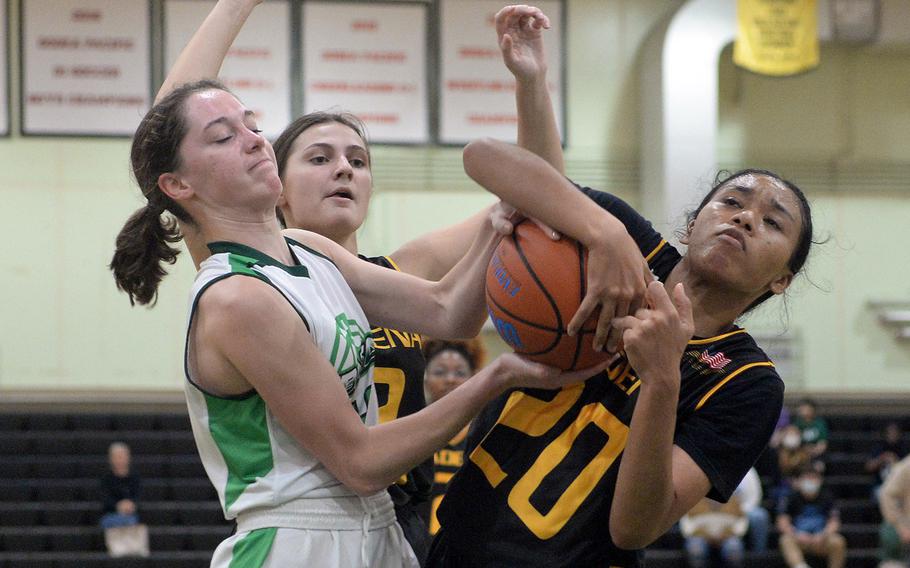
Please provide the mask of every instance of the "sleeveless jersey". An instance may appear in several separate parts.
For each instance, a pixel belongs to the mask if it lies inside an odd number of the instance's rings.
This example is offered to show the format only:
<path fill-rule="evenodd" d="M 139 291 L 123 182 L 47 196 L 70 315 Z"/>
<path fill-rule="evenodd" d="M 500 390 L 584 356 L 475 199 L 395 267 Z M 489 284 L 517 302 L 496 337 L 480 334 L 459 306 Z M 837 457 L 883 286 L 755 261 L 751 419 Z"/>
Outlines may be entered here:
<path fill-rule="evenodd" d="M 417 412 L 426 406 L 424 390 L 424 374 L 426 363 L 422 350 L 422 339 L 419 334 L 374 326 L 371 331 L 375 353 L 375 365 L 373 376 L 379 412 L 379 422 L 383 423 Z M 398 480 L 396 484 L 389 487 L 389 492 L 395 504 L 400 506 L 410 502 L 417 504 L 428 500 L 433 483 L 433 462 L 431 458 L 418 465 Z M 390 269 L 399 270 L 392 260 L 386 256 L 368 257 L 358 255 L 365 261 Z"/>
<path fill-rule="evenodd" d="M 442 561 L 432 552 L 430 566 L 640 566 L 642 552 L 618 549 L 611 541 L 609 523 L 612 498 L 641 382 L 623 354 L 615 356 L 608 369 L 581 384 L 554 391 L 520 389 L 507 393 L 485 408 L 472 425 L 465 455 L 465 465 L 453 478 L 437 513 L 442 527 L 435 549 L 443 550 Z M 744 330 L 735 326 L 717 337 L 691 339 L 680 363 L 681 379 L 674 442 L 694 460 L 711 482 L 710 498 L 726 501 L 767 444 L 783 404 L 783 384 L 769 359 Z M 584 188 L 585 193 L 623 222 L 657 277 L 664 281 L 682 257 L 631 207 L 611 195 Z"/>
<path fill-rule="evenodd" d="M 353 294 L 332 260 L 290 239 L 285 239 L 298 264 L 288 266 L 252 248 L 234 243 L 218 242 L 208 244 L 213 255 L 201 264 L 191 292 L 185 359 L 185 390 L 194 437 L 205 469 L 217 491 L 226 519 L 234 519 L 240 514 L 263 508 L 271 508 L 300 499 L 319 499 L 356 496 L 298 443 L 282 426 L 255 390 L 239 396 L 221 397 L 206 392 L 194 383 L 190 370 L 189 336 L 201 295 L 214 283 L 232 276 L 256 277 L 274 287 L 300 316 L 318 347 L 335 368 L 353 407 L 367 426 L 376 424 L 378 412 L 371 377 L 373 355 L 367 319 Z"/>

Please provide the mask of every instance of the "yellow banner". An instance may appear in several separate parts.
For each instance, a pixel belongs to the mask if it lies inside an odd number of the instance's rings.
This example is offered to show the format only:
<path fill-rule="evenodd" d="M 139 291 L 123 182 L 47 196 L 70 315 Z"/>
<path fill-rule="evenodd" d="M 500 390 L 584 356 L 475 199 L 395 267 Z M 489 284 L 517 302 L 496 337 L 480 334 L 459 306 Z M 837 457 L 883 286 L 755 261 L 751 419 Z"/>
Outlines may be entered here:
<path fill-rule="evenodd" d="M 738 0 L 738 31 L 733 53 L 734 63 L 756 73 L 777 76 L 793 75 L 817 67 L 819 59 L 816 0 Z"/>

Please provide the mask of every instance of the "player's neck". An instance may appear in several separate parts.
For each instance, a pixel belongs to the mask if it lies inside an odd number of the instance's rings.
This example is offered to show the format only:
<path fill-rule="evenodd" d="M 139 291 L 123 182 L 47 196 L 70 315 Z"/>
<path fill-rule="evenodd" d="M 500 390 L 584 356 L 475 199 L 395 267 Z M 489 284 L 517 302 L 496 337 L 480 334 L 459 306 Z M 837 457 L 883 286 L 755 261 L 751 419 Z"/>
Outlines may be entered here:
<path fill-rule="evenodd" d="M 665 287 L 668 293 L 672 293 L 673 288 L 679 283 L 683 283 L 686 293 L 692 304 L 694 324 L 694 337 L 711 337 L 719 335 L 729 330 L 748 305 L 740 294 L 717 287 L 716 283 L 706 281 L 690 270 L 684 258 L 671 272 L 665 283 Z"/>
<path fill-rule="evenodd" d="M 276 219 L 251 222 L 243 221 L 223 221 L 206 228 L 202 232 L 205 243 L 224 241 L 237 243 L 250 247 L 283 263 L 290 265 L 294 263 L 292 256 L 282 235 L 280 227 Z"/>

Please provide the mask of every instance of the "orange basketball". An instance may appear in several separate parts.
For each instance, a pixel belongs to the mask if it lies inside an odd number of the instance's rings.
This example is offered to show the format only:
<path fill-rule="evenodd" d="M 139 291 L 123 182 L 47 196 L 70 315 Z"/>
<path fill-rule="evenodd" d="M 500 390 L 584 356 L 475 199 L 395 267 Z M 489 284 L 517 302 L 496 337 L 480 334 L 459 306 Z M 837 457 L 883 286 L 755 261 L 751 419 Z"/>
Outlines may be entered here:
<path fill-rule="evenodd" d="M 566 328 L 577 310 L 586 292 L 586 268 L 587 252 L 581 244 L 565 236 L 558 241 L 552 241 L 532 222 L 525 221 L 517 225 L 512 235 L 503 238 L 493 254 L 486 273 L 486 299 L 489 314 L 500 336 L 516 352 L 538 362 L 565 370 L 572 370 L 590 367 L 604 360 L 606 355 L 593 349 L 592 344 L 598 313 L 594 314 L 574 337 L 566 336 Z"/>

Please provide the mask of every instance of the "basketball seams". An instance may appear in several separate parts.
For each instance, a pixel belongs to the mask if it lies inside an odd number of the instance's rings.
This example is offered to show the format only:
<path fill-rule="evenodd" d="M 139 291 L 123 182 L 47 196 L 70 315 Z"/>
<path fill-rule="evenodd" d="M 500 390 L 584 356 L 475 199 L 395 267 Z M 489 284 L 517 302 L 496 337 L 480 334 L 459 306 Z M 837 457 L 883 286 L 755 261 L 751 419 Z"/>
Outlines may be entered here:
<path fill-rule="evenodd" d="M 537 274 L 526 257 L 524 250 L 518 238 L 517 231 L 513 232 L 513 239 L 516 251 L 520 259 L 528 273 L 544 296 L 549 303 L 556 317 L 557 326 L 559 337 L 563 335 L 564 326 L 561 313 L 558 305 Z"/>
<path fill-rule="evenodd" d="M 545 349 L 537 351 L 523 351 L 518 353 L 528 356 L 534 356 L 546 354 L 556 348 L 562 339 L 563 335 L 562 331 L 538 324 L 529 321 L 517 316 L 504 307 L 494 298 L 487 292 L 486 295 L 487 301 L 492 304 L 498 311 L 507 316 L 515 323 L 519 323 L 528 327 L 542 331 L 553 333 L 555 338 Z"/>
<path fill-rule="evenodd" d="M 576 312 L 587 288 L 586 273 L 586 249 L 572 238 L 557 242 L 550 240 L 532 223 L 516 225 L 513 235 L 502 240 L 490 262 L 486 277 L 486 298 L 490 315 L 498 333 L 514 351 L 533 360 L 568 370 L 592 366 L 606 355 L 594 351 L 590 346 L 596 333 L 596 326 L 590 327 L 594 317 L 585 322 L 575 337 L 567 336 L 565 327 Z"/>

